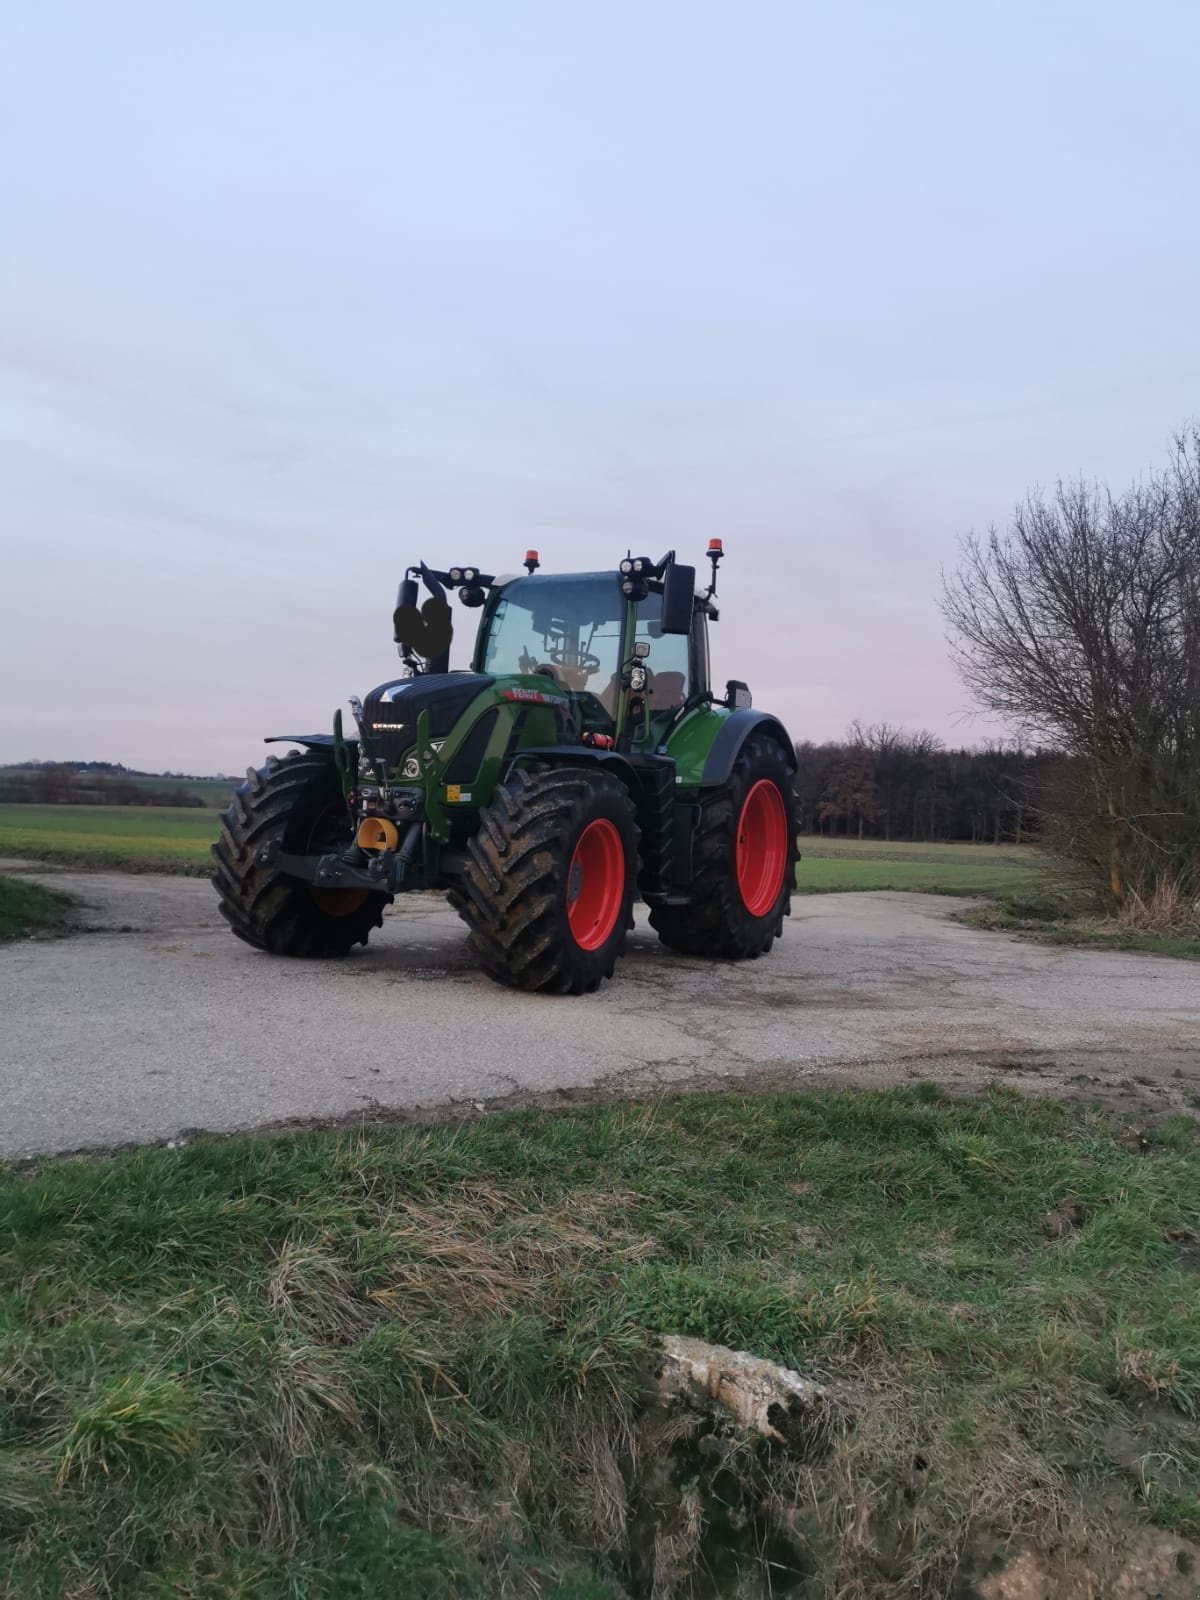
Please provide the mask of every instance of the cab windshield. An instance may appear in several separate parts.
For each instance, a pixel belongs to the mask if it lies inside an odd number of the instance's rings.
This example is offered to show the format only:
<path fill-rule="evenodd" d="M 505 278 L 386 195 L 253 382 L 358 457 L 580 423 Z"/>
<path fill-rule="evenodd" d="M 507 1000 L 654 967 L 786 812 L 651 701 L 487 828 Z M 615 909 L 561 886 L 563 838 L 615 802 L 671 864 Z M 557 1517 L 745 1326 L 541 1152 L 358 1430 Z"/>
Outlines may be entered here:
<path fill-rule="evenodd" d="M 610 719 L 615 717 L 621 662 L 621 638 L 624 604 L 615 572 L 514 579 L 504 587 L 492 613 L 478 669 L 493 674 L 542 674 L 574 698 L 593 697 L 601 701 Z"/>

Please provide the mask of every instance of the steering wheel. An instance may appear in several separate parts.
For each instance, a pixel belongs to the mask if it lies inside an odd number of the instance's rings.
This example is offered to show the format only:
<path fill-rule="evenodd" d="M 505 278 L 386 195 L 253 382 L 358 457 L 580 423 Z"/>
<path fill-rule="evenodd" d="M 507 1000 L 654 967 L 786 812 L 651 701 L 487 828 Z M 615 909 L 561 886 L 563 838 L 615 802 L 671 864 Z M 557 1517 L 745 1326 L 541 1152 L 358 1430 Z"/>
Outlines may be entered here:
<path fill-rule="evenodd" d="M 568 651 L 561 647 L 548 650 L 549 660 L 556 665 L 577 668 L 590 675 L 600 670 L 602 663 L 598 656 L 586 650 Z"/>

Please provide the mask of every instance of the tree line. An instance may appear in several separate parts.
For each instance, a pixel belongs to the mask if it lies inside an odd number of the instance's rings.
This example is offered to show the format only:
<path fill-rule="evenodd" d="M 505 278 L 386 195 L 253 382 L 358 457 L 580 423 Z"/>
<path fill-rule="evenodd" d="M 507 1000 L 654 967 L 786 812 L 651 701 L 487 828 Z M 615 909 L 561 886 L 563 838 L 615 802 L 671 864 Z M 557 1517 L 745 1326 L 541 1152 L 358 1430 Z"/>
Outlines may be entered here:
<path fill-rule="evenodd" d="M 0 803 L 107 805 L 146 805 L 193 808 L 205 806 L 203 797 L 182 784 L 156 780 L 153 776 L 133 775 L 111 764 L 40 762 L 32 766 L 0 768 Z"/>
<path fill-rule="evenodd" d="M 798 813 L 801 833 L 903 840 L 990 843 L 1027 842 L 1038 829 L 1038 796 L 1055 759 L 1049 752 L 999 744 L 948 750 L 937 737 L 925 731 L 910 732 L 886 723 L 870 725 L 855 723 L 843 741 L 796 744 Z"/>

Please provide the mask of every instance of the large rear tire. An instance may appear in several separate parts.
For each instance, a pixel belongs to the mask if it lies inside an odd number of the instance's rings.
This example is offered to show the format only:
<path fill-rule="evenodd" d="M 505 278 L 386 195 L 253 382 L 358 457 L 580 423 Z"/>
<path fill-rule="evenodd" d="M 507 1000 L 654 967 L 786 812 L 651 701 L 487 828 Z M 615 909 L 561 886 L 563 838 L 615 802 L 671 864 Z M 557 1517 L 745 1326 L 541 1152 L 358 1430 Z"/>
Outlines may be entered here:
<path fill-rule="evenodd" d="M 649 918 L 662 943 L 684 954 L 725 959 L 753 959 L 767 952 L 782 932 L 783 918 L 789 914 L 797 858 L 795 802 L 791 767 L 777 742 L 761 735 L 751 735 L 743 745 L 729 782 L 702 799 L 700 820 L 693 844 L 693 879 L 690 903 L 684 907 L 662 906 L 651 908 Z"/>
<path fill-rule="evenodd" d="M 468 944 L 479 964 L 495 981 L 529 991 L 563 994 L 590 992 L 612 975 L 630 926 L 636 879 L 638 839 L 634 805 L 622 782 L 588 767 L 517 768 L 497 789 L 492 802 L 483 809 L 460 885 L 450 892 L 450 901 L 470 930 Z"/>
<path fill-rule="evenodd" d="M 280 759 L 271 756 L 262 770 L 249 769 L 222 818 L 219 839 L 213 847 L 214 866 L 212 880 L 220 898 L 220 908 L 235 934 L 248 944 L 273 954 L 304 957 L 343 957 L 379 926 L 390 895 L 362 890 L 319 890 L 260 861 L 263 850 L 273 842 L 289 853 L 312 854 L 332 850 L 350 842 L 353 830 L 337 773 L 328 757 L 303 750 Z"/>

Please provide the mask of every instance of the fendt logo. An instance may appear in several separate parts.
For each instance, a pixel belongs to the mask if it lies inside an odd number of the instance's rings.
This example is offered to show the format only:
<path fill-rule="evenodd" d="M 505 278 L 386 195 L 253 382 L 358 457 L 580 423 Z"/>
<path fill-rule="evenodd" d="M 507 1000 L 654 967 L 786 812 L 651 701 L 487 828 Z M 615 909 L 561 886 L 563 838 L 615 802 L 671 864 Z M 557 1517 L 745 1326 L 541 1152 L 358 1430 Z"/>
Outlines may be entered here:
<path fill-rule="evenodd" d="M 502 691 L 503 697 L 510 701 L 529 702 L 543 704 L 564 704 L 566 700 L 561 696 L 546 694 L 538 690 L 516 687 L 510 687 Z"/>

